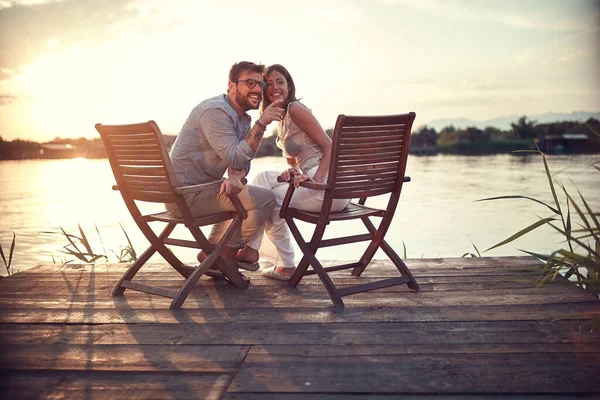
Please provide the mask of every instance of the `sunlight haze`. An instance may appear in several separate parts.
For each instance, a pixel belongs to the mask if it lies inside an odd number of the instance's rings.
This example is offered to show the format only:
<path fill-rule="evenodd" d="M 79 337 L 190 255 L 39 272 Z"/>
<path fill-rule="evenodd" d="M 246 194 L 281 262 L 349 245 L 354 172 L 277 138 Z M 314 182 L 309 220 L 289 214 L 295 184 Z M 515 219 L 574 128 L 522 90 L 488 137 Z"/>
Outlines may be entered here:
<path fill-rule="evenodd" d="M 56 137 L 98 137 L 93 125 L 99 121 L 106 124 L 156 120 L 164 133 L 177 134 L 191 109 L 204 99 L 226 92 L 228 70 L 235 61 L 247 60 L 267 64 L 280 63 L 287 67 L 296 81 L 297 93 L 326 129 L 333 126 L 338 114 L 386 114 L 413 111 L 417 113 L 416 127 L 440 118 L 466 118 L 481 120 L 510 115 L 530 115 L 547 112 L 600 111 L 600 1 L 588 0 L 526 0 L 482 1 L 421 0 L 293 1 L 111 0 L 99 1 L 67 0 L 0 0 L 0 135 L 4 140 L 23 139 L 46 142 Z"/>

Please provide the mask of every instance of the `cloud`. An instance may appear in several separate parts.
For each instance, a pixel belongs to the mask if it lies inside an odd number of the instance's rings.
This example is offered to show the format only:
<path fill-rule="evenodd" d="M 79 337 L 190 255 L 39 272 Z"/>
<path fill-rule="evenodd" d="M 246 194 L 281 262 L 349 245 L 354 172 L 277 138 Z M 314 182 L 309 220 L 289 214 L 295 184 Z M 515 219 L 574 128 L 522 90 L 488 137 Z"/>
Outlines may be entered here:
<path fill-rule="evenodd" d="M 72 0 L 30 0 L 22 1 L 0 2 L 0 67 L 7 69 L 15 69 L 28 65 L 34 60 L 44 55 L 61 52 L 66 48 L 77 46 L 97 46 L 110 39 L 113 34 L 112 28 L 115 24 L 137 17 L 138 10 L 127 7 L 129 2 L 121 0 L 107 0 L 99 2 Z"/>
<path fill-rule="evenodd" d="M 52 3 L 56 3 L 61 2 L 66 0 L 15 0 L 11 1 L 5 0 L 0 0 L 0 10 L 7 8 L 18 6 L 27 6 L 42 5 Z"/>
<path fill-rule="evenodd" d="M 549 0 L 540 1 L 532 0 L 509 1 L 505 0 L 464 0 L 458 1 L 436 0 L 375 0 L 383 3 L 400 5 L 441 18 L 460 22 L 484 24 L 495 23 L 501 24 L 516 28 L 557 31 L 571 31 L 592 30 L 596 29 L 598 16 L 600 12 L 600 4 L 596 1 L 579 0 L 577 1 Z"/>
<path fill-rule="evenodd" d="M 0 81 L 1 81 L 13 78 L 13 77 L 19 73 L 19 71 L 7 68 L 4 68 L 0 67 Z"/>

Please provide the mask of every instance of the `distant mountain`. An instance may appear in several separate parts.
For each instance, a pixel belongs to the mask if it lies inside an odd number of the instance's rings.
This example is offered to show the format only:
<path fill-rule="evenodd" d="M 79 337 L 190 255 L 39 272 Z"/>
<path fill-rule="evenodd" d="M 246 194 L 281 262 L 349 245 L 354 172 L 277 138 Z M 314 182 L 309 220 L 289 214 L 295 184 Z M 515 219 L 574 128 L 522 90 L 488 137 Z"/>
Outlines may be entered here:
<path fill-rule="evenodd" d="M 476 127 L 480 129 L 490 126 L 503 130 L 507 130 L 511 129 L 511 123 L 515 122 L 523 115 L 512 115 L 481 121 L 477 121 L 466 118 L 444 119 L 437 119 L 429 122 L 426 125 L 433 128 L 438 132 L 445 127 L 452 125 L 456 128 Z M 528 119 L 537 121 L 538 124 L 545 123 L 549 123 L 563 121 L 585 121 L 591 117 L 596 119 L 600 119 L 600 112 L 592 112 L 579 111 L 568 113 L 547 113 L 535 115 L 526 115 Z"/>

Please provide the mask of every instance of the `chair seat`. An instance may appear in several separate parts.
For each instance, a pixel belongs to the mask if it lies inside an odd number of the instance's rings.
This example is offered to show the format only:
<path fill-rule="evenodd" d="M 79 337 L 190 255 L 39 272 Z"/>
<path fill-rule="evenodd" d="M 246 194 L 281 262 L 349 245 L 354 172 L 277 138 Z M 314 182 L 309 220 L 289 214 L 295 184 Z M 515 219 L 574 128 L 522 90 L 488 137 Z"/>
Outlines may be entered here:
<path fill-rule="evenodd" d="M 210 225 L 232 219 L 236 213 L 227 211 L 228 212 L 222 212 L 203 217 L 195 218 L 196 223 L 200 226 Z M 173 216 L 166 211 L 164 212 L 141 216 L 141 220 L 147 222 L 154 221 L 158 221 L 167 223 L 171 223 L 182 224 L 185 222 L 183 218 Z"/>
<path fill-rule="evenodd" d="M 346 208 L 338 212 L 331 212 L 328 217 L 328 221 L 336 221 L 347 220 L 371 216 L 383 217 L 387 211 L 381 209 L 371 208 L 366 206 L 351 202 Z M 307 222 L 313 223 L 317 223 L 321 214 L 320 212 L 312 212 L 304 211 L 293 208 L 290 207 L 287 211 L 291 217 Z"/>

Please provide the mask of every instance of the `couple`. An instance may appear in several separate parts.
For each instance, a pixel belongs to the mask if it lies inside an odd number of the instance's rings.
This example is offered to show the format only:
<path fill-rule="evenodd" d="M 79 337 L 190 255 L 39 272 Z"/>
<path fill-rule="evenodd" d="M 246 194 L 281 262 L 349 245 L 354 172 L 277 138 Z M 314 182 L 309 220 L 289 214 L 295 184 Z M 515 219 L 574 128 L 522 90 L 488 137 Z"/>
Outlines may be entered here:
<path fill-rule="evenodd" d="M 279 262 L 261 272 L 265 277 L 287 281 L 295 270 L 294 253 L 287 224 L 278 215 L 292 173 L 296 188 L 304 180 L 326 181 L 331 151 L 331 140 L 311 112 L 296 97 L 294 80 L 283 66 L 276 64 L 268 67 L 243 60 L 230 68 L 227 93 L 205 100 L 192 110 L 175 141 L 170 153 L 175 174 L 181 185 L 191 185 L 209 183 L 222 179 L 227 170 L 227 176 L 218 190 L 186 194 L 186 200 L 194 216 L 198 217 L 235 209 L 226 194 L 237 194 L 248 213 L 248 218 L 243 221 L 240 233 L 229 242 L 220 255 L 226 262 L 237 263 L 237 267 L 254 271 L 258 269 L 259 251 L 265 233 L 275 246 Z M 288 162 L 288 169 L 282 172 L 266 171 L 258 173 L 252 184 L 241 184 L 249 171 L 251 161 L 257 152 L 267 126 L 273 122 L 277 123 L 277 142 Z M 307 211 L 320 211 L 323 199 L 323 192 L 298 187 L 289 205 Z M 224 233 L 230 222 L 213 225 L 208 240 L 216 244 Z M 247 111 L 260 108 L 260 116 L 252 127 Z M 338 211 L 346 207 L 348 200 L 335 200 L 331 210 Z M 197 257 L 200 262 L 207 256 L 202 251 Z M 167 210 L 173 214 L 173 208 L 167 203 Z M 279 175 L 287 182 L 276 182 Z"/>

